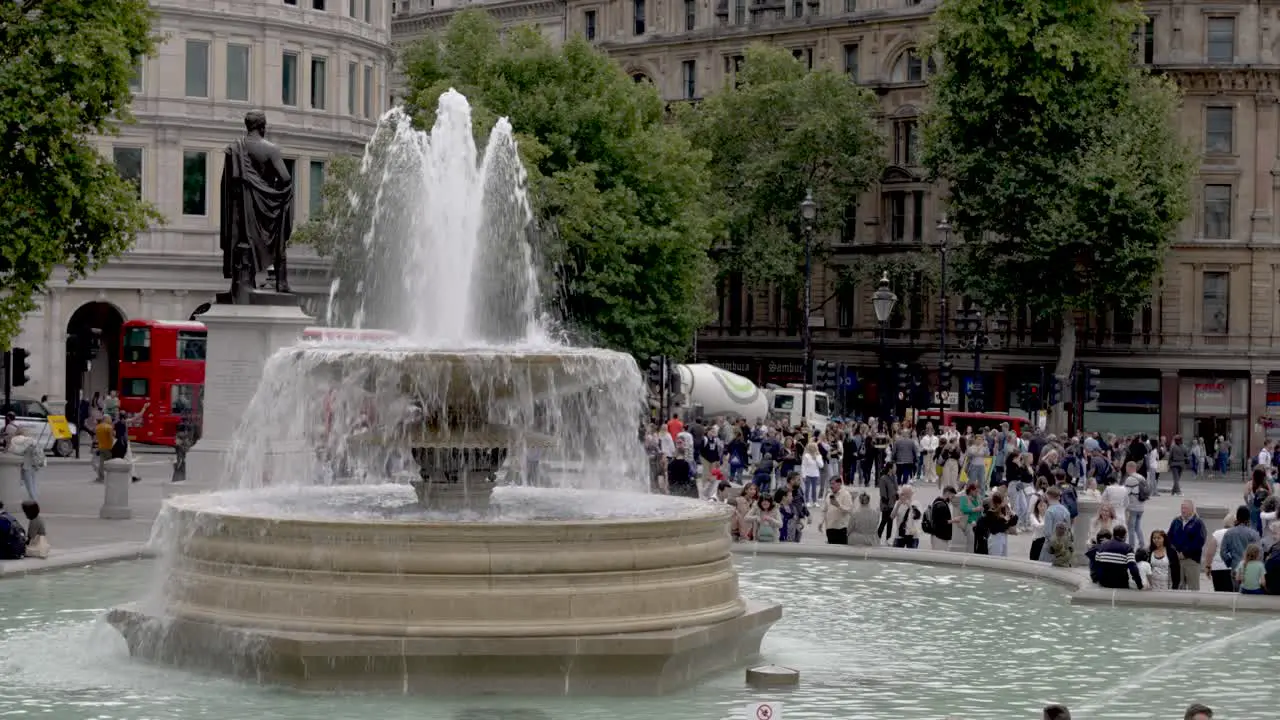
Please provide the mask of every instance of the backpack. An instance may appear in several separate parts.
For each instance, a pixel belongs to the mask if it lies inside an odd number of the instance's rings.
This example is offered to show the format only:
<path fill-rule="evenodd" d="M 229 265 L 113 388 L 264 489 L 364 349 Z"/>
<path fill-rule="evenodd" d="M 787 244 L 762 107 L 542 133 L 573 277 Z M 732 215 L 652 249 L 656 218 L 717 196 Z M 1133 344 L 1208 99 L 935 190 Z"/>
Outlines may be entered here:
<path fill-rule="evenodd" d="M 1137 490 L 1137 498 L 1139 502 L 1146 502 L 1150 496 L 1150 492 L 1147 480 L 1143 479 L 1138 483 Z"/>
<path fill-rule="evenodd" d="M 0 511 L 0 559 L 13 560 L 25 557 L 27 542 L 26 532 L 15 518 L 7 512 Z"/>
<path fill-rule="evenodd" d="M 939 498 L 934 500 L 929 509 L 929 512 L 924 513 L 922 518 L 921 527 L 923 532 L 928 535 L 934 535 L 933 516 L 937 502 L 946 502 L 941 498 Z"/>
<path fill-rule="evenodd" d="M 1073 487 L 1067 485 L 1063 485 L 1059 487 L 1061 491 L 1060 501 L 1068 510 L 1071 519 L 1073 520 L 1078 517 L 1079 512 L 1076 493 Z"/>

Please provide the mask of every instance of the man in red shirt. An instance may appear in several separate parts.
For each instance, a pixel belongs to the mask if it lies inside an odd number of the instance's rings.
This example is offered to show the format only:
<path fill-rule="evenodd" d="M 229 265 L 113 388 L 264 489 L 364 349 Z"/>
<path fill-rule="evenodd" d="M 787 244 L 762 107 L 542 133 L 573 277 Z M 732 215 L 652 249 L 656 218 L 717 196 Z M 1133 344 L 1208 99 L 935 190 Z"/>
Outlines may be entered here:
<path fill-rule="evenodd" d="M 684 425 L 679 418 L 678 413 L 673 413 L 671 419 L 667 422 L 666 426 L 669 433 L 674 440 L 684 428 Z"/>

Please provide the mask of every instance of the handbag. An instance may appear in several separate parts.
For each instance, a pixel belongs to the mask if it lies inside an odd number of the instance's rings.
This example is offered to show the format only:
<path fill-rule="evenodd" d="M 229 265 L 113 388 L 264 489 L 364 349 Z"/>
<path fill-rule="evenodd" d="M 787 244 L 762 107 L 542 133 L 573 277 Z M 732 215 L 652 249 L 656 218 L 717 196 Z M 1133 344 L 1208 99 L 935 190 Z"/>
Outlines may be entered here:
<path fill-rule="evenodd" d="M 51 547 L 46 535 L 39 535 L 26 547 L 26 556 L 41 559 L 46 559 L 49 555 Z"/>

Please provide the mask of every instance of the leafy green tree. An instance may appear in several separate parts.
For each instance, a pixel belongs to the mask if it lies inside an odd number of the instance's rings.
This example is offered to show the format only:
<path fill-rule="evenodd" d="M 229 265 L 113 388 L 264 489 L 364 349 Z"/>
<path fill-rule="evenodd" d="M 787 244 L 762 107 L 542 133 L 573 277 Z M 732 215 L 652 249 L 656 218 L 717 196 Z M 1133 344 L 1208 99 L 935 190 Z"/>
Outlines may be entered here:
<path fill-rule="evenodd" d="M 799 206 L 809 190 L 821 209 L 814 223 L 815 241 L 838 233 L 847 207 L 878 178 L 883 166 L 883 139 L 874 120 L 879 108 L 873 95 L 838 72 L 826 68 L 810 71 L 785 48 L 761 44 L 748 47 L 737 88 L 727 88 L 708 97 L 697 109 L 683 112 L 681 118 L 696 146 L 710 153 L 715 205 L 724 219 L 728 250 L 718 255 L 720 272 L 740 272 L 748 284 L 797 286 L 803 277 L 802 221 Z M 820 260 L 826 246 L 819 241 L 814 247 Z"/>
<path fill-rule="evenodd" d="M 533 28 L 516 28 L 501 36 L 495 23 L 480 10 L 457 13 L 443 34 L 408 49 L 402 60 L 409 86 L 408 108 L 429 126 L 439 94 L 452 86 L 470 100 L 478 143 L 483 145 L 497 117 L 510 118 L 527 172 L 540 255 L 555 275 L 559 296 L 553 299 L 571 327 L 590 341 L 643 356 L 661 353 L 683 355 L 708 314 L 705 302 L 711 273 L 707 255 L 715 229 L 704 205 L 710 191 L 706 154 L 693 148 L 680 130 L 665 122 L 664 106 L 652 86 L 637 84 L 606 56 L 581 39 L 554 48 Z M 329 254 L 360 236 L 360 209 L 343 207 L 360 194 L 359 184 L 338 178 L 326 196 L 331 228 L 320 234 L 307 229 L 302 237 Z M 333 218 L 345 218 L 346 229 L 332 225 Z"/>
<path fill-rule="evenodd" d="M 1133 64 L 1131 32 L 1146 21 L 1135 4 L 1103 0 L 947 0 L 937 12 L 935 53 L 939 62 L 925 134 L 925 163 L 950 185 L 952 222 L 965 241 L 959 254 L 960 289 L 988 306 L 1027 305 L 1035 316 L 1061 318 L 1063 328 L 1056 376 L 1066 378 L 1075 360 L 1075 313 L 1109 309 L 1127 312 L 1148 303 L 1175 230 L 1188 211 L 1193 164 L 1174 122 L 1180 99 L 1173 85 Z"/>
<path fill-rule="evenodd" d="M 130 84 L 136 60 L 154 51 L 147 0 L 12 0 L 0 4 L 0 235 L 0 345 L 7 346 L 24 315 L 35 308 L 35 297 L 44 291 L 54 267 L 65 266 L 74 280 L 130 248 L 137 233 L 160 219 L 158 213 L 140 200 L 137 186 L 119 177 L 111 162 L 101 156 L 89 136 L 111 133 L 118 122 L 129 120 Z"/>

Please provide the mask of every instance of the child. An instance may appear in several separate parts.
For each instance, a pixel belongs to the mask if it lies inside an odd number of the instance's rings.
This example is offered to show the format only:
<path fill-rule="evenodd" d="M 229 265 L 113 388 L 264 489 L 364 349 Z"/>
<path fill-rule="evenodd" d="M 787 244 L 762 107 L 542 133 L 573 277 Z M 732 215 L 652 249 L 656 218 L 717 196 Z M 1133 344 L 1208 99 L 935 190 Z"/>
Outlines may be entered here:
<path fill-rule="evenodd" d="M 1261 546 L 1257 544 L 1251 544 L 1247 547 L 1243 560 L 1235 571 L 1235 577 L 1241 593 L 1257 595 L 1265 594 L 1265 566 L 1262 560 Z"/>
<path fill-rule="evenodd" d="M 1055 527 L 1054 535 L 1050 542 L 1050 552 L 1052 559 L 1052 566 L 1066 568 L 1072 567 L 1075 553 L 1074 540 L 1068 524 L 1060 524 Z"/>
<path fill-rule="evenodd" d="M 1150 577 L 1151 571 L 1150 556 L 1148 550 L 1140 548 L 1135 551 L 1135 558 L 1142 587 L 1139 589 L 1151 589 Z"/>

